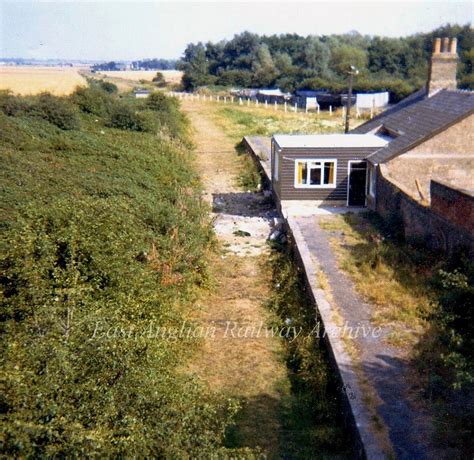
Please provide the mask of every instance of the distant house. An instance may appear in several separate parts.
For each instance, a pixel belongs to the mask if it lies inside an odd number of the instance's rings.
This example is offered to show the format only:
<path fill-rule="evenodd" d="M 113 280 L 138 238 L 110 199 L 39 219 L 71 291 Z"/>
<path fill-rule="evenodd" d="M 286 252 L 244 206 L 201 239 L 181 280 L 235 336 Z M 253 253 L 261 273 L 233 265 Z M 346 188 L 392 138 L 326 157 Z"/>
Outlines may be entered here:
<path fill-rule="evenodd" d="M 456 51 L 456 40 L 443 39 L 443 48 L 437 38 L 431 61 L 429 81 L 426 87 L 345 135 L 324 135 L 312 136 L 300 135 L 274 136 L 272 140 L 272 181 L 275 192 L 280 200 L 313 200 L 327 204 L 366 205 L 373 209 L 377 209 L 377 175 L 382 174 L 404 186 L 404 190 L 415 199 L 429 201 L 430 180 L 434 179 L 451 182 L 466 189 L 474 189 L 474 92 L 456 90 L 456 67 L 458 59 Z"/>
<path fill-rule="evenodd" d="M 259 89 L 256 95 L 256 98 L 259 102 L 264 103 L 266 102 L 270 104 L 275 103 L 281 104 L 287 102 L 291 100 L 291 94 L 282 92 L 279 88 L 275 89 Z"/>
<path fill-rule="evenodd" d="M 134 90 L 134 94 L 135 98 L 148 98 L 151 93 L 151 91 L 146 89 L 136 89 L 138 90 Z"/>
<path fill-rule="evenodd" d="M 389 101 L 389 92 L 381 92 L 377 93 L 356 93 L 356 109 L 358 113 L 371 112 L 375 111 L 379 111 L 388 107 Z"/>

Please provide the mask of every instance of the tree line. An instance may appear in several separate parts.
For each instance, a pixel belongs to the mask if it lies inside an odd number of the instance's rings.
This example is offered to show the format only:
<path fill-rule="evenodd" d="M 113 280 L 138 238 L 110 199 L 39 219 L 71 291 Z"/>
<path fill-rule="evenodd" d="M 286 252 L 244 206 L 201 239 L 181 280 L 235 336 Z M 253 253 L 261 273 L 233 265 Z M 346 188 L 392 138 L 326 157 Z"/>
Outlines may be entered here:
<path fill-rule="evenodd" d="M 134 70 L 142 69 L 145 70 L 171 70 L 176 69 L 177 64 L 177 60 L 159 59 L 148 59 L 133 61 L 131 64 L 131 69 Z M 124 64 L 120 62 L 112 61 L 108 61 L 110 62 L 99 63 L 92 66 L 91 69 L 94 71 L 114 71 L 123 70 Z"/>
<path fill-rule="evenodd" d="M 428 33 L 421 33 L 407 37 L 393 38 L 363 35 L 355 31 L 343 35 L 301 36 L 294 34 L 263 36 L 248 32 L 235 35 L 233 39 L 216 43 L 190 43 L 177 67 L 184 71 L 183 84 L 186 91 L 209 85 L 248 87 L 277 87 L 290 92 L 300 89 L 326 89 L 336 92 L 342 92 L 346 88 L 347 72 L 352 64 L 360 71 L 355 83 L 355 91 L 365 92 L 370 91 L 389 90 L 393 100 L 398 100 L 419 88 L 426 82 L 429 58 L 432 50 L 432 38 L 437 37 L 457 37 L 460 62 L 458 69 L 458 80 L 461 88 L 474 88 L 474 80 L 472 74 L 474 55 L 474 30 L 468 25 L 461 26 L 447 24 Z"/>

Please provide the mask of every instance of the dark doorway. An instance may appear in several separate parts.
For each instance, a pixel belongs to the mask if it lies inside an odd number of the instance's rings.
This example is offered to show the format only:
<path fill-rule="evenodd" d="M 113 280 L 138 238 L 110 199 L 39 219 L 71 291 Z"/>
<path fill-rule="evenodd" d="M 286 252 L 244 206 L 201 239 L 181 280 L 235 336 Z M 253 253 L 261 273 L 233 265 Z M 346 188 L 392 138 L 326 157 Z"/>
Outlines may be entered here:
<path fill-rule="evenodd" d="M 349 162 L 348 190 L 348 206 L 365 206 L 366 202 L 366 185 L 367 169 L 367 165 L 365 161 Z"/>

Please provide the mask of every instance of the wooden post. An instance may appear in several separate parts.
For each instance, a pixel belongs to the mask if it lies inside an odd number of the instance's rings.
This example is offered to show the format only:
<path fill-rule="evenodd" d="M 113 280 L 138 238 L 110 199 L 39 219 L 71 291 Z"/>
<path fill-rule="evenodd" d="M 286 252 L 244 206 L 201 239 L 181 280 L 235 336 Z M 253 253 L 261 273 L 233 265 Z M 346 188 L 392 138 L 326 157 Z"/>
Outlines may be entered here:
<path fill-rule="evenodd" d="M 276 112 L 278 107 L 277 106 L 277 102 L 275 99 L 274 105 L 274 109 Z"/>
<path fill-rule="evenodd" d="M 233 105 L 234 101 L 234 96 L 232 96 L 231 98 L 231 102 Z"/>
<path fill-rule="evenodd" d="M 329 108 L 329 113 L 331 117 L 332 115 L 332 105 L 330 105 Z"/>
<path fill-rule="evenodd" d="M 317 108 L 317 114 L 319 117 L 320 113 L 320 107 L 318 103 Z"/>
<path fill-rule="evenodd" d="M 268 102 L 269 101 L 265 100 L 265 107 L 267 110 L 268 106 Z"/>
<path fill-rule="evenodd" d="M 227 104 L 227 98 L 228 97 L 224 96 L 224 104 Z"/>
<path fill-rule="evenodd" d="M 250 98 L 248 98 L 247 101 L 247 106 L 250 106 Z"/>
<path fill-rule="evenodd" d="M 259 104 L 259 102 L 257 98 L 256 100 L 256 104 L 254 105 L 258 106 Z"/>
<path fill-rule="evenodd" d="M 241 97 L 239 97 L 239 105 L 243 105 L 243 102 Z"/>
<path fill-rule="evenodd" d="M 287 112 L 287 103 L 285 100 L 284 107 L 284 111 Z"/>
<path fill-rule="evenodd" d="M 297 103 L 295 103 L 294 107 L 294 111 L 296 114 L 297 110 Z"/>

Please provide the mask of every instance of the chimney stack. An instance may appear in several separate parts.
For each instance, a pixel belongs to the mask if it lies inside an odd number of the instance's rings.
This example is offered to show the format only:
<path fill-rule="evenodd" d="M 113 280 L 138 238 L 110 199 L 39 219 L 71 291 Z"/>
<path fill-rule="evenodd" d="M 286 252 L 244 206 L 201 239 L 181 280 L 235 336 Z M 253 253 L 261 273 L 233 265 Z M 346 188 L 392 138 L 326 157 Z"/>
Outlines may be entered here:
<path fill-rule="evenodd" d="M 428 96 L 442 89 L 454 90 L 457 86 L 456 78 L 457 64 L 459 59 L 456 48 L 457 46 L 457 39 L 445 37 L 446 38 L 435 38 L 433 42 L 433 52 L 430 63 L 428 86 Z"/>

